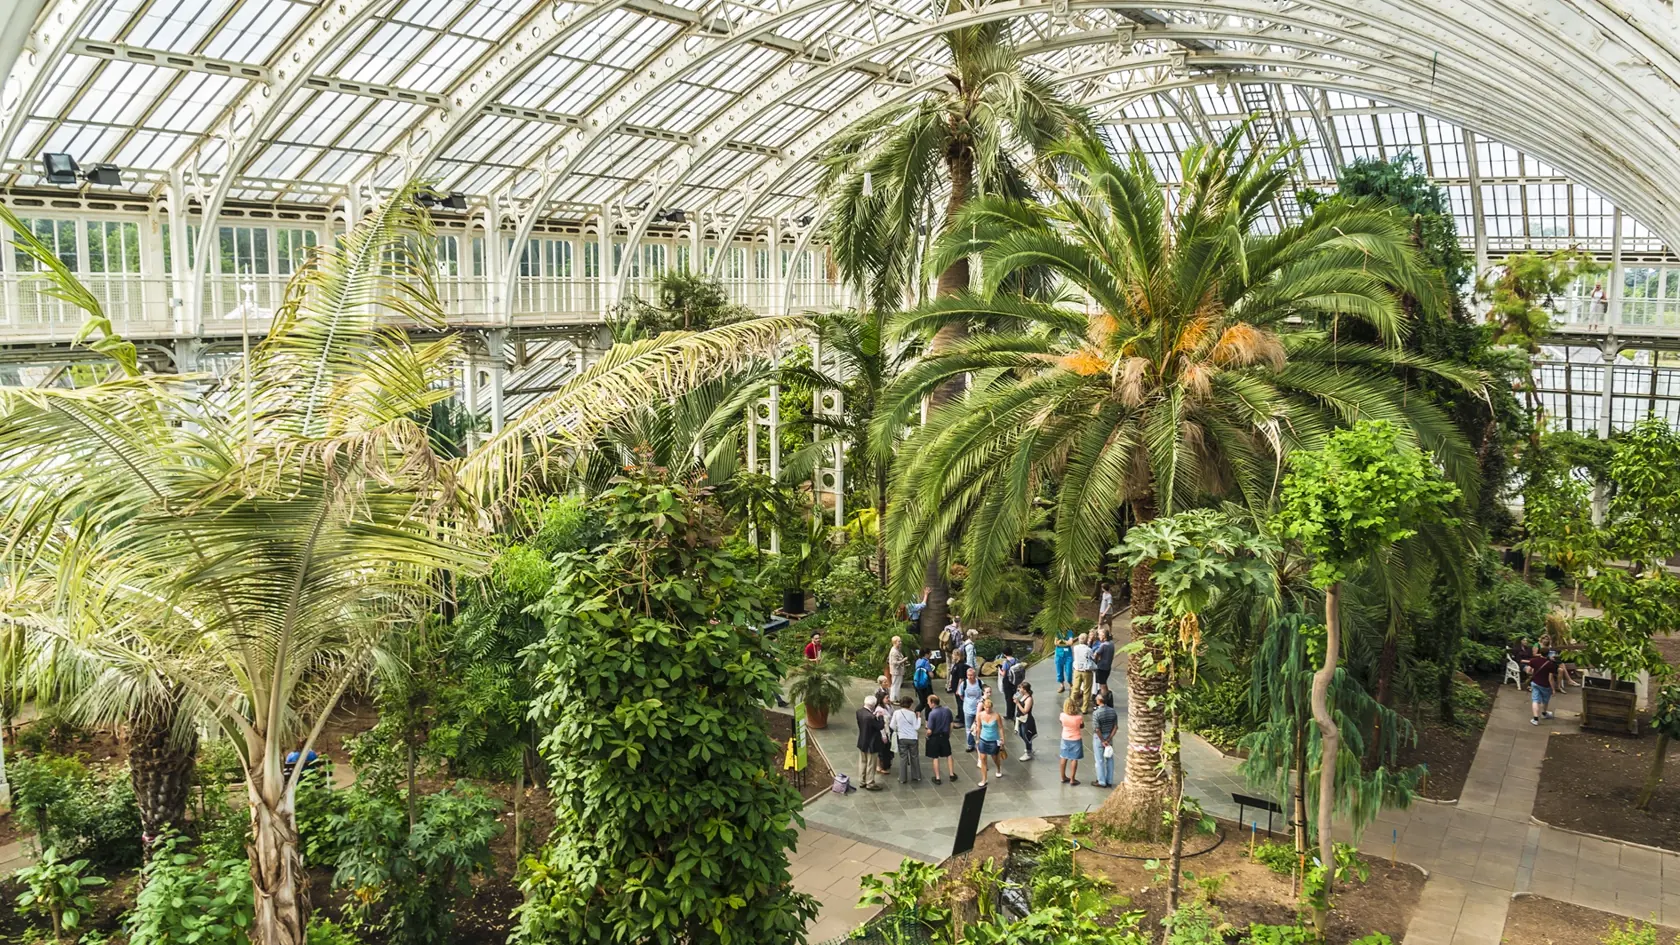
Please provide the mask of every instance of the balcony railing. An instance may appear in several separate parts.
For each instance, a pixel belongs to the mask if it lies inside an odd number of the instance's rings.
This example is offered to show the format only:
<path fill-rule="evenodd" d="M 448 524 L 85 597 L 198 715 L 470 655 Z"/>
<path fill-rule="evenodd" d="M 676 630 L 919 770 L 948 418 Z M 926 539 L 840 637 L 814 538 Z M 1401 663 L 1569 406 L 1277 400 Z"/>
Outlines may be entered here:
<path fill-rule="evenodd" d="M 125 274 L 83 274 L 80 279 L 99 300 L 118 333 L 137 338 L 258 335 L 266 332 L 285 298 L 287 276 L 211 275 L 204 281 L 200 323 L 192 324 L 192 314 L 176 295 L 176 286 L 171 279 Z M 502 317 L 501 285 L 480 277 L 440 277 L 435 284 L 449 324 L 463 326 L 495 325 L 506 321 L 523 326 L 591 324 L 604 320 L 607 311 L 605 286 L 596 278 L 519 277 Z M 73 339 L 86 320 L 81 310 L 48 294 L 46 283 L 29 274 L 0 273 L 0 342 L 64 342 Z M 791 301 L 788 311 L 824 310 L 842 303 L 841 287 L 824 281 L 802 280 L 785 287 L 750 279 L 725 282 L 729 298 L 763 315 L 779 310 L 785 294 Z M 626 291 L 650 297 L 655 288 L 652 280 L 634 280 Z"/>

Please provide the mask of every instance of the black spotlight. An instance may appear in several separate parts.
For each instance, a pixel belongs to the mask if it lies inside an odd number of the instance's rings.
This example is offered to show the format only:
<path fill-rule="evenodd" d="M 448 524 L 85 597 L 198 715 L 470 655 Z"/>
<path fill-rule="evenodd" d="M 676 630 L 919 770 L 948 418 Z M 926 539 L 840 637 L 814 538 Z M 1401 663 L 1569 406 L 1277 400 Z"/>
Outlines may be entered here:
<path fill-rule="evenodd" d="M 467 198 L 465 194 L 457 192 L 451 192 L 441 200 L 440 206 L 445 209 L 456 211 L 466 211 L 468 207 Z"/>
<path fill-rule="evenodd" d="M 97 163 L 83 175 L 88 182 L 99 186 L 116 187 L 122 184 L 120 169 L 117 165 L 108 163 Z"/>
<path fill-rule="evenodd" d="M 802 227 L 810 225 L 814 219 L 812 215 L 807 214 L 798 218 L 796 222 Z"/>
<path fill-rule="evenodd" d="M 80 168 L 72 156 L 66 153 L 44 152 L 41 157 L 45 177 L 52 184 L 76 184 L 80 175 Z"/>

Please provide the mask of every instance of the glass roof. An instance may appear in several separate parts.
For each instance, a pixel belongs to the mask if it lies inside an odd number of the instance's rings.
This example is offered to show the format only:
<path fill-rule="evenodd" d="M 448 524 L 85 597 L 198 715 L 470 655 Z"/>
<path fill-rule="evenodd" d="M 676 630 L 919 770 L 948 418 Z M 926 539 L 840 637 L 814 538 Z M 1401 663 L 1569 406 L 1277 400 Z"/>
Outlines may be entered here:
<path fill-rule="evenodd" d="M 766 218 L 802 216 L 812 211 L 810 152 L 826 138 L 824 122 L 852 102 L 909 97 L 942 80 L 945 52 L 931 23 L 946 11 L 947 0 L 631 0 L 591 3 L 545 0 L 90 0 L 93 10 L 28 98 L 7 139 L 0 188 L 46 189 L 36 158 L 44 151 L 67 151 L 84 166 L 107 161 L 125 168 L 125 190 L 159 196 L 177 167 L 208 181 L 232 173 L 227 201 L 331 204 L 359 187 L 389 187 L 414 172 L 473 197 L 540 202 L 543 215 L 572 219 L 605 203 L 637 208 L 658 196 L 663 205 Z M 1412 151 L 1447 188 L 1466 238 L 1484 231 L 1489 251 L 1573 243 L 1607 251 L 1614 209 L 1605 196 L 1513 147 L 1477 135 L 1473 162 L 1458 124 L 1349 90 L 1353 84 L 1387 82 L 1402 66 L 1372 51 L 1372 42 L 1302 17 L 1261 20 L 1229 12 L 1070 10 L 1054 2 L 1009 20 L 1020 48 L 1069 93 L 1093 105 L 1116 146 L 1142 148 L 1165 177 L 1175 175 L 1178 151 L 1198 136 L 1217 135 L 1265 100 L 1280 128 L 1305 142 L 1303 184 L 1324 189 L 1345 162 Z M 1623 227 L 1628 252 L 1661 253 L 1666 248 L 1633 205 Z M 281 73 L 296 61 L 312 64 L 301 81 L 287 84 Z M 317 33 L 334 15 L 347 25 Z M 254 136 L 239 126 L 259 114 Z"/>

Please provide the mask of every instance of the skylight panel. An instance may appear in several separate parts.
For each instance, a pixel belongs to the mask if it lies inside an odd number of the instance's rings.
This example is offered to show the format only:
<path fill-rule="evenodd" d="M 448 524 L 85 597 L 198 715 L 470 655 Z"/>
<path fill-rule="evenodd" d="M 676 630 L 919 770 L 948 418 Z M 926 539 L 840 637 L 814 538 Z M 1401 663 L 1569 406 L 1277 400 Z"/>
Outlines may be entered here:
<path fill-rule="evenodd" d="M 568 84 L 573 77 L 586 68 L 596 68 L 577 59 L 554 56 L 547 56 L 529 72 L 514 83 L 502 94 L 501 101 L 514 106 L 533 107 L 536 102 L 552 94 L 555 88 Z"/>
<path fill-rule="evenodd" d="M 611 91 L 628 73 L 597 64 L 591 64 L 578 72 L 566 85 L 540 104 L 546 109 L 568 114 L 581 114 Z"/>
<path fill-rule="evenodd" d="M 486 40 L 495 40 L 505 35 L 525 12 L 529 5 L 529 0 L 474 0 L 466 5 L 464 13 L 451 29 Z M 440 8 L 447 10 L 461 8 L 445 0 L 415 0 L 423 9 Z"/>
<path fill-rule="evenodd" d="M 306 19 L 313 6 L 293 0 L 267 0 L 267 2 L 244 2 L 237 4 L 228 23 L 209 37 L 202 53 L 208 56 L 252 63 L 265 63 L 274 56 L 292 33 Z"/>
<path fill-rule="evenodd" d="M 136 45 L 181 52 L 195 51 L 205 44 L 217 24 L 238 0 L 183 0 L 172 5 L 152 4 L 143 14 L 125 41 Z"/>
<path fill-rule="evenodd" d="M 1502 143 L 1491 141 L 1485 138 L 1478 138 L 1476 143 L 1479 171 L 1483 177 L 1516 177 L 1520 171 L 1519 166 L 1520 156 L 1518 152 Z"/>
<path fill-rule="evenodd" d="M 1438 177 L 1451 178 L 1468 177 L 1468 163 L 1464 148 L 1463 131 L 1458 126 L 1425 116 L 1425 125 L 1428 142 L 1427 148 L 1431 173 Z"/>
<path fill-rule="evenodd" d="M 441 93 L 447 90 L 490 47 L 489 43 L 460 36 L 446 35 L 437 39 L 395 77 L 394 84 L 403 87 Z"/>
<path fill-rule="evenodd" d="M 395 78 L 438 34 L 403 24 L 384 22 L 375 25 L 371 34 L 357 43 L 346 60 L 336 70 L 337 76 L 357 82 L 392 83 Z"/>

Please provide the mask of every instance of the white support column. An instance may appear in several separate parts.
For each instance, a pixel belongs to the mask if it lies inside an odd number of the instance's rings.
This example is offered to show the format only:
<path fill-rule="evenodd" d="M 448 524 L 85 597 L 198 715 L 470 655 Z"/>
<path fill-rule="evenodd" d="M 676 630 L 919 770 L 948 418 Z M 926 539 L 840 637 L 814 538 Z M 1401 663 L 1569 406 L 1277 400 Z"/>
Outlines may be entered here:
<path fill-rule="evenodd" d="M 461 384 L 463 408 L 468 412 L 476 415 L 478 408 L 478 393 L 477 364 L 469 351 L 464 356 L 462 366 L 462 377 Z"/>
<path fill-rule="evenodd" d="M 1471 130 L 1464 129 L 1464 144 L 1467 162 L 1467 171 L 1472 215 L 1475 231 L 1474 237 L 1475 279 L 1481 279 L 1489 267 L 1487 232 L 1475 135 Z"/>
<path fill-rule="evenodd" d="M 189 239 L 190 222 L 186 211 L 188 194 L 181 168 L 177 167 L 171 170 L 166 192 L 171 263 L 170 282 L 171 308 L 177 333 L 188 336 L 197 335 L 199 326 L 195 319 L 202 306 L 198 304 L 189 304 L 189 297 L 193 289 L 193 266 L 190 258 L 195 242 Z"/>
<path fill-rule="evenodd" d="M 1614 390 L 1614 367 L 1619 351 L 1619 345 L 1613 331 L 1609 334 L 1601 346 L 1603 368 L 1599 414 L 1596 432 L 1600 441 L 1608 441 L 1612 431 L 1612 414 Z M 1592 494 L 1591 507 L 1592 522 L 1601 526 L 1607 514 L 1608 494 L 1603 485 L 1595 483 Z"/>
<path fill-rule="evenodd" d="M 704 226 L 698 213 L 690 215 L 689 224 L 690 230 L 691 252 L 689 271 L 689 275 L 698 275 L 706 271 L 706 262 L 704 256 L 704 242 L 703 238 Z"/>
<path fill-rule="evenodd" d="M 615 220 L 610 204 L 602 204 L 600 208 L 599 255 L 597 276 L 599 280 L 600 303 L 603 314 L 611 310 L 618 300 L 616 296 L 616 268 L 613 256 Z"/>
<path fill-rule="evenodd" d="M 779 481 L 780 471 L 779 407 L 780 385 L 772 383 L 769 390 L 768 405 L 769 414 L 768 435 L 769 441 L 768 474 L 773 483 Z M 780 537 L 779 528 L 772 528 L 770 539 L 770 552 L 780 553 Z M 779 369 L 779 354 L 774 362 Z"/>
<path fill-rule="evenodd" d="M 785 313 L 783 288 L 788 280 L 788 275 L 784 270 L 781 241 L 781 227 L 779 221 L 772 221 L 768 229 L 768 236 L 770 247 L 770 288 L 766 315 L 780 315 Z"/>
<path fill-rule="evenodd" d="M 1624 323 L 1623 315 L 1625 287 L 1625 270 L 1623 257 L 1624 243 L 1624 220 L 1622 210 L 1617 208 L 1613 215 L 1612 252 L 1612 270 L 1608 296 L 1608 320 L 1612 331 Z"/>
<path fill-rule="evenodd" d="M 490 408 L 492 433 L 500 433 L 505 423 L 504 388 L 506 369 L 505 351 L 507 334 L 505 327 L 485 331 L 485 339 L 490 359 L 489 364 Z"/>

